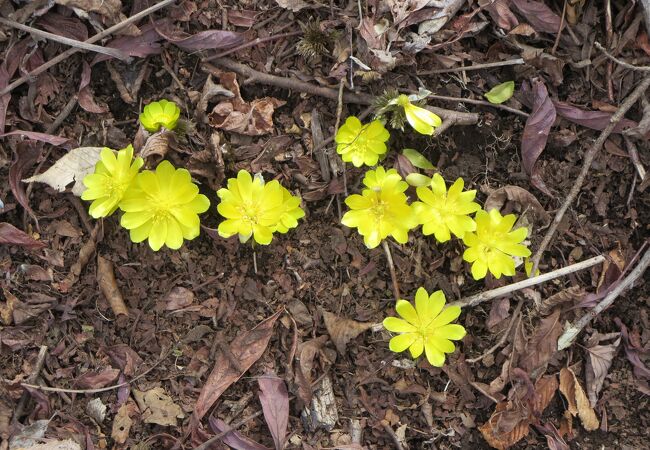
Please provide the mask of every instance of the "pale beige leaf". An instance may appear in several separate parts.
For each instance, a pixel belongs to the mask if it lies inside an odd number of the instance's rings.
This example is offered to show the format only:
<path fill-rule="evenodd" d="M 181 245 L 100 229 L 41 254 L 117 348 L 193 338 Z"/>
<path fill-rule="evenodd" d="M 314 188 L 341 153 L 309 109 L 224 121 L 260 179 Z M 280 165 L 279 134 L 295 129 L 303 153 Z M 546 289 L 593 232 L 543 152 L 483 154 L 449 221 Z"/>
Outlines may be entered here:
<path fill-rule="evenodd" d="M 162 387 L 158 387 L 145 391 L 139 391 L 133 388 L 133 394 L 142 414 L 142 418 L 145 423 L 152 423 L 164 426 L 176 426 L 178 418 L 184 418 L 185 416 L 180 406 L 174 403 L 171 397 L 166 393 Z"/>
<path fill-rule="evenodd" d="M 572 415 L 580 418 L 584 428 L 588 431 L 592 431 L 598 429 L 599 425 L 599 421 L 592 407 L 591 406 L 583 388 L 577 379 L 576 375 L 571 369 L 563 368 L 560 373 L 560 390 L 568 401 L 569 405 L 568 410 Z"/>
<path fill-rule="evenodd" d="M 329 334 L 336 347 L 338 352 L 342 355 L 345 353 L 346 346 L 348 342 L 356 337 L 363 332 L 369 329 L 373 325 L 370 323 L 363 323 L 348 319 L 339 317 L 326 311 L 322 310 L 324 321 Z"/>
<path fill-rule="evenodd" d="M 67 185 L 73 182 L 72 193 L 77 196 L 81 196 L 85 188 L 82 182 L 84 177 L 93 172 L 96 164 L 100 159 L 100 153 L 103 147 L 80 147 L 72 150 L 57 161 L 47 171 L 21 181 L 29 183 L 38 182 L 47 184 L 59 192 L 65 191 Z"/>

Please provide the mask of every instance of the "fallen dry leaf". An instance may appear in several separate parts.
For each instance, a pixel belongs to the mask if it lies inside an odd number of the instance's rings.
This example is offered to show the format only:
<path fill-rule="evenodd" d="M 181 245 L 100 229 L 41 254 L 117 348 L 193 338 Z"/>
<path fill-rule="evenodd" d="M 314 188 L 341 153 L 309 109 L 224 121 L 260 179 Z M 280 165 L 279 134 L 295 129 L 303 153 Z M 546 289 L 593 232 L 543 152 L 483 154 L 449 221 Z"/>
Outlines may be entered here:
<path fill-rule="evenodd" d="M 540 177 L 536 163 L 539 157 L 545 148 L 551 128 L 556 118 L 556 112 L 543 81 L 534 79 L 532 87 L 533 99 L 532 111 L 526 122 L 523 133 L 521 146 L 522 164 L 526 172 L 531 178 L 531 183 L 547 195 L 552 195 Z"/>
<path fill-rule="evenodd" d="M 235 72 L 222 72 L 219 77 L 221 84 L 228 90 L 234 94 L 233 98 L 224 101 L 216 105 L 208 116 L 209 124 L 216 128 L 247 135 L 255 136 L 273 133 L 274 128 L 272 117 L 276 108 L 285 104 L 287 102 L 274 98 L 268 97 L 256 99 L 249 103 L 242 99 Z"/>
<path fill-rule="evenodd" d="M 5 303 L 0 303 L 0 319 L 4 325 L 11 325 L 13 318 L 13 314 L 15 306 L 18 301 L 17 297 L 10 292 L 5 288 L 3 288 L 3 294 L 5 299 Z"/>
<path fill-rule="evenodd" d="M 85 176 L 93 172 L 96 164 L 100 159 L 100 153 L 103 147 L 80 147 L 72 150 L 55 162 L 49 169 L 42 173 L 21 181 L 29 183 L 38 182 L 47 184 L 59 192 L 63 192 L 70 183 L 74 182 L 72 189 L 72 193 L 77 196 L 81 196 L 85 188 L 82 181 Z"/>
<path fill-rule="evenodd" d="M 109 112 L 107 105 L 99 105 L 95 100 L 92 92 L 90 89 L 91 73 L 91 69 L 88 63 L 84 59 L 82 66 L 82 71 L 80 84 L 78 94 L 78 103 L 83 109 L 89 112 L 99 114 Z"/>
<path fill-rule="evenodd" d="M 163 387 L 157 387 L 146 391 L 140 391 L 136 389 L 132 391 L 141 413 L 144 422 L 156 424 L 163 426 L 177 426 L 177 419 L 183 419 L 185 416 L 182 410 L 165 391 Z"/>
<path fill-rule="evenodd" d="M 606 376 L 612 363 L 621 341 L 620 333 L 612 333 L 602 336 L 598 335 L 595 343 L 591 346 L 585 347 L 588 357 L 585 367 L 586 387 L 591 406 L 595 407 Z M 609 340 L 616 339 L 612 343 L 605 345 L 601 345 L 600 342 Z"/>
<path fill-rule="evenodd" d="M 483 1 L 479 3 L 482 5 L 485 3 L 484 8 L 487 10 L 490 16 L 496 23 L 499 27 L 505 30 L 509 30 L 517 26 L 519 22 L 516 16 L 510 9 L 508 0 L 498 0 L 494 1 L 488 2 Z"/>
<path fill-rule="evenodd" d="M 507 406 L 507 402 L 502 402 L 496 405 L 495 411 L 486 423 L 478 427 L 487 443 L 494 448 L 499 450 L 506 449 L 517 443 L 529 433 L 529 423 L 525 420 L 521 420 L 517 422 L 509 432 L 502 432 L 497 429 L 497 421 L 506 410 Z"/>
<path fill-rule="evenodd" d="M 553 314 L 542 318 L 539 323 L 533 334 L 528 340 L 526 344 L 526 349 L 519 363 L 520 367 L 530 374 L 537 372 L 543 372 L 546 365 L 550 359 L 557 351 L 557 342 L 558 338 L 562 332 L 562 325 L 560 321 L 560 311 L 556 310 Z"/>
<path fill-rule="evenodd" d="M 57 136 L 45 133 L 31 131 L 19 130 L 16 130 L 1 134 L 0 133 L 0 137 L 15 136 L 22 136 L 35 141 L 42 142 L 52 145 L 57 146 L 61 146 L 65 148 L 70 148 L 68 147 L 72 141 L 68 138 L 60 136 Z"/>
<path fill-rule="evenodd" d="M 82 450 L 80 445 L 76 442 L 71 440 L 53 440 L 45 443 L 37 444 L 27 447 L 10 447 L 11 449 L 18 450 Z"/>
<path fill-rule="evenodd" d="M 568 402 L 568 410 L 572 416 L 578 415 L 584 427 L 587 431 L 592 431 L 598 429 L 599 425 L 599 421 L 585 393 L 574 372 L 569 368 L 562 368 L 560 372 L 560 390 Z"/>
<path fill-rule="evenodd" d="M 43 146 L 33 141 L 22 141 L 17 144 L 14 153 L 15 157 L 9 171 L 9 185 L 14 196 L 18 202 L 28 213 L 31 217 L 37 220 L 37 218 L 31 207 L 26 193 L 25 186 L 21 181 L 27 172 L 37 161 L 41 154 Z"/>
<path fill-rule="evenodd" d="M 287 388 L 283 380 L 273 374 L 268 374 L 258 378 L 258 382 L 260 389 L 259 397 L 265 419 L 273 438 L 276 450 L 283 450 L 285 442 L 289 416 L 289 400 Z"/>
<path fill-rule="evenodd" d="M 296 382 L 298 386 L 298 395 L 305 404 L 309 404 L 312 398 L 313 392 L 311 385 L 312 380 L 311 373 L 314 358 L 328 339 L 327 335 L 319 337 L 300 344 L 297 351 L 296 357 L 298 361 L 297 370 L 295 370 Z"/>
<path fill-rule="evenodd" d="M 122 4 L 120 0 L 55 0 L 55 3 L 72 8 L 74 8 L 82 14 L 87 17 L 87 13 L 96 13 L 106 18 L 111 25 L 126 20 L 126 18 L 122 13 Z M 136 35 L 139 30 L 134 25 L 130 25 L 119 31 L 122 34 L 127 34 Z"/>
<path fill-rule="evenodd" d="M 188 432 L 191 432 L 197 428 L 202 418 L 226 389 L 243 375 L 263 354 L 272 335 L 274 324 L 282 312 L 278 311 L 252 329 L 237 336 L 229 346 L 223 346 L 217 353 L 214 366 L 200 393 L 191 418 Z"/>
<path fill-rule="evenodd" d="M 344 355 L 348 342 L 358 336 L 358 335 L 372 327 L 372 323 L 363 323 L 348 319 L 339 317 L 329 312 L 321 310 L 326 327 L 331 339 L 334 343 L 339 354 Z"/>
<path fill-rule="evenodd" d="M 223 443 L 235 450 L 271 450 L 271 449 L 256 442 L 235 430 L 233 430 L 225 434 L 222 438 Z M 229 425 L 223 421 L 212 416 L 208 419 L 211 430 L 214 432 L 220 434 L 229 428 Z"/>
<path fill-rule="evenodd" d="M 630 339 L 629 333 L 625 324 L 617 316 L 614 320 L 616 324 L 620 329 L 623 340 L 625 352 L 627 358 L 633 366 L 634 375 L 642 379 L 650 379 L 650 370 L 640 358 L 640 354 L 644 354 L 645 350 Z"/>
<path fill-rule="evenodd" d="M 114 273 L 112 262 L 99 255 L 97 257 L 97 281 L 101 291 L 107 300 L 115 316 L 128 315 L 128 310 L 118 286 Z"/>
<path fill-rule="evenodd" d="M 2 222 L 0 225 L 0 245 L 15 245 L 32 250 L 42 248 L 46 246 L 43 242 L 35 240 L 34 238 L 21 230 L 6 222 Z"/>
<path fill-rule="evenodd" d="M 559 32 L 561 23 L 561 18 L 542 2 L 531 0 L 512 0 L 512 3 L 516 8 L 530 23 L 536 31 L 556 34 Z"/>
<path fill-rule="evenodd" d="M 294 12 L 297 12 L 305 8 L 311 6 L 303 0 L 275 0 L 278 5 L 283 8 L 288 9 Z"/>
<path fill-rule="evenodd" d="M 539 224 L 546 227 L 550 222 L 550 217 L 535 196 L 525 189 L 514 185 L 507 185 L 491 192 L 486 199 L 484 209 L 487 211 L 494 208 L 501 210 L 507 201 L 514 203 L 518 212 L 522 212 L 527 210 L 531 212 Z"/>
<path fill-rule="evenodd" d="M 544 316 L 549 314 L 557 305 L 572 306 L 574 305 L 564 305 L 565 303 L 570 304 L 570 303 L 577 304 L 583 299 L 586 293 L 582 287 L 578 285 L 575 285 L 558 292 L 543 300 L 540 305 L 540 314 Z"/>
<path fill-rule="evenodd" d="M 106 387 L 117 379 L 120 373 L 120 369 L 107 368 L 98 372 L 92 371 L 87 372 L 79 376 L 74 382 L 75 386 L 81 389 L 94 389 Z"/>
<path fill-rule="evenodd" d="M 111 437 L 118 444 L 124 444 L 129 436 L 130 429 L 133 423 L 130 414 L 136 411 L 133 411 L 135 405 L 130 400 L 129 402 L 122 404 L 115 415 L 112 426 Z"/>
<path fill-rule="evenodd" d="M 167 296 L 165 300 L 165 311 L 173 311 L 188 307 L 194 302 L 195 297 L 194 293 L 190 290 L 186 288 L 179 286 L 175 286 Z"/>

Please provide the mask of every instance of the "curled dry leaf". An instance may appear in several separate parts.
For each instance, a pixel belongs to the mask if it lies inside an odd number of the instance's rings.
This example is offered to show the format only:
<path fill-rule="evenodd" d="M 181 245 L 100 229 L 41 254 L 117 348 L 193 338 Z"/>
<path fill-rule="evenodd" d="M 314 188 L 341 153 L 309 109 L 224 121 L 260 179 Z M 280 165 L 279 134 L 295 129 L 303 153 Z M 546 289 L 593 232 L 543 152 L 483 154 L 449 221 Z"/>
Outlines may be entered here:
<path fill-rule="evenodd" d="M 584 290 L 581 286 L 575 285 L 554 294 L 542 301 L 540 305 L 540 314 L 544 316 L 550 314 L 553 309 L 557 306 L 571 303 L 578 304 L 583 299 L 586 294 Z"/>
<path fill-rule="evenodd" d="M 164 159 L 170 149 L 174 147 L 176 143 L 174 132 L 163 129 L 162 128 L 161 130 L 151 135 L 146 139 L 145 143 L 140 152 L 140 156 L 144 159 L 146 159 L 154 156 L 160 160 Z"/>
<path fill-rule="evenodd" d="M 520 367 L 530 374 L 537 372 L 543 372 L 547 363 L 557 351 L 557 341 L 562 331 L 562 324 L 560 320 L 560 311 L 556 310 L 554 313 L 541 319 L 537 327 L 532 335 L 528 340 L 526 344 L 526 349 L 519 363 Z"/>
<path fill-rule="evenodd" d="M 61 146 L 65 148 L 69 148 L 72 141 L 68 138 L 45 133 L 30 131 L 19 130 L 15 130 L 6 133 L 0 134 L 0 138 L 10 136 L 22 136 L 28 139 L 36 141 L 45 143 L 56 146 Z"/>
<path fill-rule="evenodd" d="M 311 6 L 303 0 L 275 0 L 278 5 L 284 9 L 288 9 L 294 12 L 297 12 L 305 8 Z"/>
<path fill-rule="evenodd" d="M 87 18 L 88 17 L 87 13 L 96 13 L 106 18 L 111 25 L 127 19 L 121 12 L 122 4 L 120 0 L 55 0 L 54 3 L 68 7 L 72 9 L 76 10 L 77 14 Z M 138 29 L 133 24 L 119 31 L 123 34 L 127 34 L 126 33 L 134 35 L 138 33 Z"/>
<path fill-rule="evenodd" d="M 299 363 L 295 371 L 296 377 L 296 383 L 298 386 L 298 394 L 303 403 L 309 404 L 312 398 L 313 392 L 311 385 L 312 380 L 311 371 L 313 367 L 315 357 L 328 339 L 327 336 L 322 336 L 300 344 L 296 356 Z"/>
<path fill-rule="evenodd" d="M 89 87 L 91 79 L 91 69 L 88 63 L 85 60 L 83 61 L 81 78 L 78 95 L 78 103 L 83 109 L 89 112 L 99 114 L 108 112 L 109 110 L 106 105 L 101 106 L 97 104 Z"/>
<path fill-rule="evenodd" d="M 335 345 L 337 350 L 341 355 L 345 355 L 346 346 L 349 341 L 357 337 L 358 335 L 372 327 L 372 323 L 363 323 L 348 319 L 339 317 L 329 312 L 322 310 L 325 325 L 330 336 Z"/>
<path fill-rule="evenodd" d="M 42 151 L 42 145 L 34 141 L 29 140 L 18 143 L 14 152 L 15 158 L 9 170 L 9 185 L 14 196 L 20 205 L 27 211 L 29 215 L 37 221 L 37 217 L 29 204 L 29 200 L 26 193 L 25 186 L 21 181 L 25 174 L 36 162 L 40 156 Z"/>
<path fill-rule="evenodd" d="M 562 368 L 560 372 L 560 390 L 568 402 L 568 406 L 567 410 L 574 416 L 579 415 L 584 428 L 588 431 L 592 431 L 598 429 L 599 425 L 599 421 L 585 393 L 574 372 L 569 368 Z"/>
<path fill-rule="evenodd" d="M 273 123 L 272 116 L 276 108 L 285 104 L 286 102 L 275 98 L 267 97 L 256 99 L 249 103 L 242 99 L 235 72 L 222 72 L 220 76 L 221 85 L 234 94 L 233 98 L 222 102 L 216 105 L 208 116 L 209 124 L 216 128 L 247 135 L 255 136 L 273 133 Z"/>
<path fill-rule="evenodd" d="M 235 430 L 233 430 L 225 434 L 222 438 L 223 443 L 235 450 L 271 450 L 271 449 L 256 442 Z M 220 434 L 229 429 L 229 425 L 223 421 L 212 416 L 210 416 L 208 420 L 211 430 L 215 433 Z"/>
<path fill-rule="evenodd" d="M 621 341 L 620 333 L 614 333 L 602 336 L 596 336 L 594 345 L 585 348 L 588 358 L 585 366 L 586 378 L 586 386 L 591 406 L 595 407 L 606 376 L 615 356 Z M 609 340 L 615 338 L 614 342 L 606 345 L 601 345 L 600 342 Z"/>
<path fill-rule="evenodd" d="M 98 255 L 97 258 L 97 280 L 100 288 L 103 294 L 106 298 L 113 312 L 117 316 L 125 315 L 128 316 L 128 310 L 118 286 L 114 273 L 112 262 Z"/>
<path fill-rule="evenodd" d="M 118 378 L 120 371 L 119 369 L 107 368 L 98 372 L 92 371 L 84 373 L 75 380 L 74 385 L 81 389 L 93 389 L 105 387 L 112 383 Z"/>
<path fill-rule="evenodd" d="M 535 196 L 528 191 L 518 186 L 512 185 L 507 185 L 491 192 L 486 199 L 484 209 L 487 211 L 494 208 L 501 210 L 507 201 L 513 202 L 516 206 L 515 210 L 522 212 L 527 210 L 531 211 L 533 215 L 540 225 L 547 226 L 550 222 L 550 217 Z"/>
<path fill-rule="evenodd" d="M 485 8 L 488 12 L 491 18 L 496 22 L 497 26 L 505 30 L 509 30 L 517 26 L 519 22 L 516 16 L 510 9 L 508 0 L 497 0 L 495 1 L 480 1 L 479 3 L 482 7 L 485 3 Z"/>
<path fill-rule="evenodd" d="M 16 245 L 30 250 L 34 250 L 42 248 L 46 246 L 43 242 L 35 240 L 34 238 L 23 231 L 8 223 L 2 222 L 0 225 L 0 245 Z"/>
<path fill-rule="evenodd" d="M 289 401 L 288 392 L 284 381 L 273 374 L 258 377 L 258 382 L 260 389 L 259 397 L 265 419 L 273 438 L 276 450 L 283 450 L 285 442 L 289 415 Z"/>
<path fill-rule="evenodd" d="M 163 426 L 175 426 L 177 423 L 177 419 L 183 419 L 185 416 L 182 410 L 165 391 L 163 387 L 157 387 L 146 391 L 140 391 L 133 388 L 133 394 L 142 415 L 142 418 L 145 423 L 151 423 Z"/>
<path fill-rule="evenodd" d="M 72 150 L 58 160 L 45 172 L 23 180 L 22 181 L 27 183 L 38 182 L 47 184 L 59 192 L 63 192 L 70 183 L 74 182 L 72 189 L 72 193 L 77 196 L 81 196 L 85 188 L 82 182 L 84 177 L 93 172 L 96 164 L 99 160 L 102 147 L 80 147 Z"/>
<path fill-rule="evenodd" d="M 545 148 L 550 131 L 556 117 L 556 112 L 553 103 L 549 97 L 547 90 L 544 84 L 540 79 L 533 82 L 533 102 L 532 111 L 525 125 L 521 143 L 522 164 L 526 172 L 531 178 L 532 184 L 546 194 L 551 196 L 550 192 L 540 177 L 536 163 L 539 157 Z"/>
<path fill-rule="evenodd" d="M 560 30 L 561 18 L 542 2 L 533 0 L 512 0 L 512 3 L 516 8 L 530 23 L 538 32 L 544 32 L 553 34 L 557 34 Z"/>

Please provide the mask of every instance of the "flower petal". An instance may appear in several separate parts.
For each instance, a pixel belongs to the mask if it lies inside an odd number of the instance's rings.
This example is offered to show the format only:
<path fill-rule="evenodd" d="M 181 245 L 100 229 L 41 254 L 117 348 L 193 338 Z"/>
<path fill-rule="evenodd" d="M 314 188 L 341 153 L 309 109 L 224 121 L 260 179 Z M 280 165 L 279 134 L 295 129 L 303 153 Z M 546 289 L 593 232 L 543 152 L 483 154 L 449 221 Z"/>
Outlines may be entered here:
<path fill-rule="evenodd" d="M 429 338 L 425 343 L 425 349 L 426 357 L 428 361 L 432 366 L 437 367 L 443 367 L 445 360 L 445 354 L 438 349 Z"/>
<path fill-rule="evenodd" d="M 402 319 L 394 317 L 388 317 L 383 320 L 383 325 L 388 331 L 401 333 L 408 332 L 413 332 L 418 331 L 416 327 Z"/>
<path fill-rule="evenodd" d="M 418 335 L 418 338 L 413 342 L 409 348 L 411 355 L 413 358 L 417 358 L 423 353 L 424 349 L 424 340 L 422 336 Z"/>
<path fill-rule="evenodd" d="M 461 312 L 461 307 L 453 305 L 455 306 L 449 306 L 442 311 L 430 324 L 430 328 L 437 328 L 447 324 L 458 318 Z"/>
<path fill-rule="evenodd" d="M 466 334 L 466 330 L 462 325 L 456 324 L 448 324 L 440 327 L 435 330 L 435 336 L 445 338 L 451 340 L 461 340 Z"/>
<path fill-rule="evenodd" d="M 404 319 L 408 322 L 416 326 L 416 327 L 420 325 L 420 320 L 416 311 L 416 310 L 411 303 L 405 300 L 401 299 L 397 301 L 395 309 L 398 314 Z"/>
<path fill-rule="evenodd" d="M 403 351 L 410 347 L 420 336 L 416 333 L 406 333 L 394 337 L 390 340 L 389 345 L 389 349 L 394 352 L 398 353 Z"/>
<path fill-rule="evenodd" d="M 164 245 L 167 235 L 167 221 L 161 220 L 154 224 L 151 229 L 148 242 L 152 250 L 157 251 Z"/>

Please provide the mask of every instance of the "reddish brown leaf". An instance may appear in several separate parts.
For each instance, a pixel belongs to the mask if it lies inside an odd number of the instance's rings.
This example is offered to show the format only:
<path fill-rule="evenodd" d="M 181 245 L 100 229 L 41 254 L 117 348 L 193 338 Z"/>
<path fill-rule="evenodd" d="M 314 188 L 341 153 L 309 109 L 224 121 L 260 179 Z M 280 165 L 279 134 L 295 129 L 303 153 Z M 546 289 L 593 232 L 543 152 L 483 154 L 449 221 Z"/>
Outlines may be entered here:
<path fill-rule="evenodd" d="M 216 355 L 214 367 L 201 391 L 193 412 L 190 422 L 189 431 L 191 432 L 196 429 L 200 421 L 214 403 L 228 387 L 240 378 L 261 356 L 264 352 L 272 335 L 274 324 L 280 315 L 281 311 L 278 312 L 266 319 L 250 330 L 240 335 L 227 347 L 222 348 Z"/>
<path fill-rule="evenodd" d="M 520 367 L 530 374 L 543 368 L 557 351 L 557 341 L 562 331 L 562 324 L 560 320 L 560 311 L 556 310 L 554 313 L 541 319 L 534 333 L 529 339 L 526 345 L 526 349 L 519 363 Z"/>
<path fill-rule="evenodd" d="M 106 105 L 102 106 L 98 105 L 95 100 L 89 86 L 91 77 L 91 69 L 88 63 L 84 59 L 82 69 L 81 80 L 78 95 L 78 103 L 83 109 L 89 112 L 99 114 L 108 112 L 109 110 Z"/>
<path fill-rule="evenodd" d="M 237 431 L 233 430 L 224 435 L 222 439 L 223 443 L 236 450 L 271 450 L 271 449 L 256 442 L 251 439 L 246 437 Z M 211 416 L 208 420 L 212 431 L 219 434 L 231 427 L 221 420 Z"/>
<path fill-rule="evenodd" d="M 578 416 L 580 418 L 584 428 L 589 431 L 596 430 L 599 426 L 599 421 L 593 409 L 590 405 L 586 395 L 574 372 L 569 368 L 562 368 L 560 372 L 560 384 L 559 389 L 567 400 L 568 404 L 567 410 L 574 416 Z"/>
<path fill-rule="evenodd" d="M 533 0 L 512 0 L 512 3 L 517 9 L 527 20 L 533 27 L 536 31 L 557 34 L 560 28 L 561 18 L 556 14 L 547 6 L 541 2 Z"/>
<path fill-rule="evenodd" d="M 110 358 L 114 366 L 116 366 L 121 369 L 124 374 L 128 376 L 134 376 L 142 364 L 143 362 L 142 358 L 132 349 L 127 344 L 119 344 L 114 346 L 108 347 L 103 350 Z"/>
<path fill-rule="evenodd" d="M 194 51 L 210 49 L 213 50 L 229 48 L 240 44 L 244 42 L 244 36 L 240 33 L 230 31 L 218 30 L 208 30 L 199 32 L 193 35 L 190 35 L 181 30 L 174 27 L 171 21 L 158 21 L 156 24 L 156 30 L 164 39 L 185 50 L 190 51 Z"/>
<path fill-rule="evenodd" d="M 336 347 L 339 354 L 344 355 L 347 343 L 372 326 L 372 323 L 364 323 L 340 317 L 321 309 L 323 316 L 324 322 L 330 336 Z"/>
<path fill-rule="evenodd" d="M 643 379 L 650 379 L 650 370 L 641 360 L 638 353 L 644 353 L 645 350 L 635 345 L 630 338 L 627 328 L 623 323 L 620 318 L 616 317 L 614 320 L 616 324 L 620 329 L 623 340 L 625 352 L 628 359 L 633 366 L 634 375 Z"/>
<path fill-rule="evenodd" d="M 47 143 L 56 146 L 61 146 L 68 149 L 71 148 L 72 140 L 68 138 L 44 133 L 29 131 L 18 130 L 14 130 L 6 133 L 0 134 L 0 138 L 8 136 L 23 136 L 28 138 L 32 140 Z"/>
<path fill-rule="evenodd" d="M 527 211 L 531 212 L 535 219 L 542 225 L 547 226 L 550 222 L 550 217 L 535 196 L 525 189 L 514 185 L 507 185 L 491 192 L 485 202 L 484 210 L 488 211 L 494 208 L 501 210 L 507 200 L 515 204 L 515 209 L 520 212 Z"/>
<path fill-rule="evenodd" d="M 173 288 L 166 298 L 165 310 L 169 311 L 173 311 L 188 307 L 194 302 L 195 297 L 194 293 L 190 290 L 180 286 L 178 286 Z"/>
<path fill-rule="evenodd" d="M 541 179 L 536 166 L 536 162 L 546 146 L 551 127 L 555 121 L 556 115 L 555 108 L 549 96 L 546 88 L 544 84 L 541 80 L 535 80 L 532 87 L 533 93 L 533 110 L 526 122 L 522 138 L 521 150 L 522 156 L 522 164 L 527 174 L 531 177 L 531 181 L 533 185 L 548 195 L 551 195 L 549 190 Z"/>
<path fill-rule="evenodd" d="M 37 25 L 50 32 L 57 35 L 80 41 L 84 41 L 88 39 L 88 31 L 84 23 L 78 17 L 67 17 L 51 11 L 49 11 L 36 22 Z"/>
<path fill-rule="evenodd" d="M 110 384 L 118 378 L 120 371 L 119 369 L 107 368 L 99 372 L 87 372 L 78 377 L 74 382 L 76 386 L 82 389 L 93 389 L 105 387 Z"/>
<path fill-rule="evenodd" d="M 497 26 L 506 30 L 509 30 L 518 25 L 519 23 L 518 19 L 510 9 L 508 5 L 508 0 L 498 0 L 488 3 L 485 7 L 492 19 L 496 22 Z M 484 2 L 478 2 L 481 4 Z"/>
<path fill-rule="evenodd" d="M 298 395 L 305 405 L 311 401 L 313 395 L 313 391 L 311 387 L 311 383 L 312 379 L 311 375 L 311 371 L 313 367 L 313 360 L 328 339 L 327 335 L 319 337 L 303 343 L 298 346 L 298 351 L 296 356 L 299 362 L 295 371 L 296 383 L 298 386 Z"/>
<path fill-rule="evenodd" d="M 0 245 L 17 245 L 29 249 L 39 249 L 47 246 L 42 242 L 36 240 L 26 233 L 10 224 L 3 221 L 0 225 Z"/>
<path fill-rule="evenodd" d="M 595 344 L 586 348 L 588 358 L 585 366 L 586 388 L 591 406 L 595 407 L 606 376 L 611 366 L 621 340 L 619 332 L 612 335 L 601 336 Z M 601 346 L 600 341 L 606 341 L 615 337 L 616 338 L 613 343 Z"/>
<path fill-rule="evenodd" d="M 603 130 L 610 122 L 613 113 L 598 111 L 587 111 L 563 102 L 555 101 L 554 104 L 557 114 L 566 119 L 577 124 L 596 130 Z M 623 118 L 612 131 L 615 133 L 621 133 L 624 129 L 636 126 L 636 122 Z"/>
<path fill-rule="evenodd" d="M 6 120 L 6 114 L 9 103 L 12 95 L 8 93 L 0 97 L 0 133 L 4 133 L 5 126 Z M 4 89 L 8 85 L 10 76 L 8 73 L 5 62 L 0 65 L 0 89 Z"/>
<path fill-rule="evenodd" d="M 134 36 L 126 36 L 118 38 L 108 42 L 105 46 L 121 50 L 130 56 L 143 58 L 149 55 L 159 54 L 161 50 L 160 42 L 162 38 L 155 28 L 154 24 L 147 24 L 141 28 L 141 34 Z M 111 59 L 111 56 L 103 54 L 98 54 L 91 63 L 92 66 L 100 62 Z"/>
<path fill-rule="evenodd" d="M 258 383 L 260 388 L 259 397 L 262 407 L 265 419 L 273 438 L 275 444 L 276 450 L 282 450 L 285 442 L 289 415 L 289 400 L 287 388 L 283 380 L 272 374 L 258 378 Z"/>
<path fill-rule="evenodd" d="M 16 146 L 15 159 L 9 171 L 9 182 L 12 193 L 18 202 L 35 220 L 36 216 L 29 204 L 24 185 L 21 181 L 24 178 L 25 172 L 35 164 L 42 151 L 42 145 L 32 141 L 21 141 Z"/>

